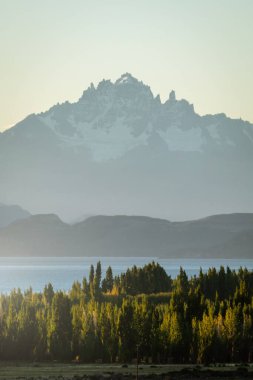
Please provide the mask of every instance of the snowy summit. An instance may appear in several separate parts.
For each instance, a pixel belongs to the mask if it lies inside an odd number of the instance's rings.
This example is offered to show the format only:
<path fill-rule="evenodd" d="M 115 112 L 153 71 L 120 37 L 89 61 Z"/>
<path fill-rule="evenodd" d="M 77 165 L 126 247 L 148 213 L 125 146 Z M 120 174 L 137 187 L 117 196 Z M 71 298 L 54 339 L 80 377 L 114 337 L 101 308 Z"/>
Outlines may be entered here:
<path fill-rule="evenodd" d="M 170 92 L 169 99 L 162 104 L 159 98 L 154 98 L 149 86 L 144 85 L 129 73 L 125 73 L 113 83 L 109 80 L 102 80 L 95 89 L 93 83 L 83 94 L 78 102 L 71 104 L 67 102 L 53 107 L 48 111 L 39 115 L 32 115 L 33 119 L 40 122 L 54 134 L 60 146 L 65 149 L 74 147 L 83 148 L 93 161 L 105 161 L 119 158 L 134 149 L 160 143 L 166 146 L 168 151 L 195 152 L 202 152 L 206 150 L 233 149 L 238 143 L 237 138 L 239 133 L 242 139 L 252 144 L 253 140 L 253 130 L 251 124 L 237 120 L 231 120 L 222 115 L 209 115 L 202 117 L 195 113 L 193 106 L 185 100 L 177 100 L 174 90 Z"/>
<path fill-rule="evenodd" d="M 32 211 L 44 202 L 39 210 L 49 210 L 62 215 L 62 210 L 70 209 L 75 214 L 80 212 L 80 204 L 83 214 L 108 213 L 125 213 L 156 216 L 171 216 L 175 218 L 192 218 L 234 210 L 247 211 L 248 205 L 252 203 L 253 181 L 252 171 L 253 153 L 253 125 L 240 119 L 232 119 L 223 114 L 199 116 L 191 103 L 184 99 L 178 99 L 174 90 L 168 92 L 168 100 L 162 103 L 159 96 L 154 97 L 150 87 L 126 72 L 114 82 L 104 79 L 95 87 L 92 83 L 83 93 L 78 102 L 58 104 L 41 114 L 33 114 L 0 135 L 0 199 L 7 203 L 18 203 Z M 34 203 L 34 209 L 30 205 L 30 198 Z M 20 189 L 20 181 L 26 185 Z M 195 211 L 202 209 L 201 214 Z"/>

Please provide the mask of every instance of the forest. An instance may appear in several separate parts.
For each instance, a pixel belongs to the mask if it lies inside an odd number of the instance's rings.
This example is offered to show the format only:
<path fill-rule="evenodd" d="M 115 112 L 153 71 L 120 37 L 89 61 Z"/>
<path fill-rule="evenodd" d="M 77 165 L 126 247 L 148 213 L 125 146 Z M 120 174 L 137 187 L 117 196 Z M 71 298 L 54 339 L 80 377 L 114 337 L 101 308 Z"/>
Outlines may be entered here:
<path fill-rule="evenodd" d="M 173 280 L 158 263 L 153 262 L 141 268 L 135 266 L 118 276 L 114 276 L 111 267 L 107 268 L 106 273 L 102 277 L 101 262 L 95 266 L 91 266 L 88 280 L 84 277 L 82 282 L 74 282 L 69 292 L 55 291 L 50 283 L 45 286 L 43 292 L 34 292 L 31 288 L 23 292 L 18 289 L 0 296 L 0 360 L 51 361 L 85 363 L 129 363 L 138 360 L 144 363 L 193 363 L 206 364 L 210 363 L 251 362 L 253 350 L 253 273 L 243 268 L 237 271 L 222 267 L 218 270 L 211 268 L 205 274 L 201 269 L 197 276 L 189 278 L 181 267 L 177 277 Z"/>

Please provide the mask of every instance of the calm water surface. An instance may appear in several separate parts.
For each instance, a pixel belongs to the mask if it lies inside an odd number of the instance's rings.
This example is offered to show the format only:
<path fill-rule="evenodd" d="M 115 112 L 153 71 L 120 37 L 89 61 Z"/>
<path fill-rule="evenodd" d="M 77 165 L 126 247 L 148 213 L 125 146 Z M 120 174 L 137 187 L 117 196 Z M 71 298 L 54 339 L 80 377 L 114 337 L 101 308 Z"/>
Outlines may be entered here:
<path fill-rule="evenodd" d="M 31 258 L 25 257 L 23 258 L 0 258 L 0 293 L 6 293 L 15 288 L 21 288 L 23 291 L 31 286 L 34 291 L 41 291 L 48 282 L 52 283 L 55 289 L 69 290 L 75 280 L 81 281 L 84 276 L 88 278 L 90 266 L 91 264 L 96 265 L 97 261 L 101 261 L 103 274 L 109 265 L 112 266 L 113 274 L 117 275 L 134 265 L 141 266 L 152 261 L 152 258 L 141 257 L 129 258 L 100 258 L 88 257 L 47 258 Z M 239 269 L 241 266 L 253 271 L 253 260 L 207 259 L 163 259 L 153 258 L 154 261 L 158 262 L 165 268 L 166 272 L 174 278 L 178 274 L 180 266 L 184 268 L 189 276 L 197 275 L 201 266 L 204 272 L 211 267 L 229 266 L 232 269 Z"/>

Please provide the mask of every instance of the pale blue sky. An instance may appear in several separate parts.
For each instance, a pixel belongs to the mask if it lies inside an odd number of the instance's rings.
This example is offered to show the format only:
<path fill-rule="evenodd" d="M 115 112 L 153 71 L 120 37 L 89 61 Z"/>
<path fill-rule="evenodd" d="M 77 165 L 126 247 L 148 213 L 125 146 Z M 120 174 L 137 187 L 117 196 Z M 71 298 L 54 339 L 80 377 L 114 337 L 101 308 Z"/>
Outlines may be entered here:
<path fill-rule="evenodd" d="M 67 100 L 75 101 L 80 97 L 83 90 L 93 81 L 95 85 L 104 78 L 115 80 L 123 73 L 128 72 L 150 86 L 155 95 L 159 93 L 163 101 L 167 98 L 171 89 L 175 89 L 178 98 L 185 98 L 195 105 L 196 111 L 201 114 L 225 112 L 229 116 L 253 121 L 252 89 L 253 85 L 253 0 L 247 0 L 4 0 L 0 0 L 0 130 L 7 128 L 31 113 L 45 110 L 54 104 Z"/>

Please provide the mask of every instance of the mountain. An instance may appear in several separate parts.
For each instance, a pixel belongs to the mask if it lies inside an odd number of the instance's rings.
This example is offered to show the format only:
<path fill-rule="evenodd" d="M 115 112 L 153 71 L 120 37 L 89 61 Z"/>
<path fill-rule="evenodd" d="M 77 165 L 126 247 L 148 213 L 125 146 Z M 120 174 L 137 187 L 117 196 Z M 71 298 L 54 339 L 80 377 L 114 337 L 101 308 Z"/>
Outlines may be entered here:
<path fill-rule="evenodd" d="M 7 226 L 12 223 L 19 220 L 28 218 L 30 215 L 30 213 L 24 210 L 20 207 L 16 205 L 5 205 L 0 203 L 0 229 Z"/>
<path fill-rule="evenodd" d="M 172 222 L 165 220 L 139 216 L 94 216 L 74 225 L 70 225 L 63 222 L 55 215 L 34 215 L 27 219 L 20 221 L 0 230 L 0 256 L 113 256 L 117 257 L 128 256 L 138 256 L 170 258 L 192 258 L 196 257 L 207 258 L 253 258 L 253 214 L 241 214 L 217 215 L 202 219 L 183 222 Z"/>
<path fill-rule="evenodd" d="M 82 215 L 113 214 L 137 214 L 176 220 L 181 220 L 197 218 L 212 214 L 253 211 L 253 177 L 252 173 L 253 151 L 253 125 L 240 119 L 232 119 L 223 114 L 201 116 L 196 113 L 192 104 L 185 100 L 177 100 L 175 92 L 171 91 L 167 101 L 161 103 L 160 96 L 154 97 L 149 87 L 127 73 L 123 75 L 114 83 L 109 80 L 102 80 L 96 88 L 92 83 L 76 103 L 57 104 L 44 113 L 31 115 L 10 129 L 0 134 L 0 198 L 4 203 L 19 202 L 34 213 L 56 213 L 66 220 L 75 220 Z"/>

